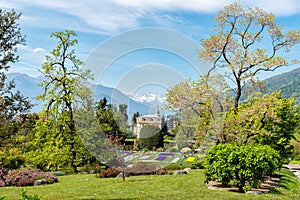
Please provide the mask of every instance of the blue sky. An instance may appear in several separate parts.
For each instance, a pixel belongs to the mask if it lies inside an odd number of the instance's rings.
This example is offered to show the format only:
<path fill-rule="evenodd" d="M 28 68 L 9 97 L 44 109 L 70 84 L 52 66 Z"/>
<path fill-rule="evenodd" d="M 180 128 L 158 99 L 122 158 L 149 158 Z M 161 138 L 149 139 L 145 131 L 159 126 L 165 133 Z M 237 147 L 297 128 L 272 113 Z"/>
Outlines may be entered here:
<path fill-rule="evenodd" d="M 13 8 L 18 12 L 23 12 L 19 22 L 23 33 L 27 38 L 26 46 L 19 46 L 20 62 L 15 64 L 10 71 L 24 73 L 34 76 L 39 76 L 38 70 L 43 62 L 45 56 L 56 46 L 56 41 L 48 37 L 52 32 L 70 29 L 77 31 L 79 43 L 76 47 L 76 51 L 79 58 L 86 62 L 96 75 L 95 79 L 99 83 L 107 86 L 116 87 L 127 93 L 139 91 L 152 85 L 158 92 L 162 92 L 173 84 L 187 78 L 195 79 L 209 68 L 209 64 L 204 64 L 197 56 L 196 49 L 200 48 L 199 41 L 213 33 L 214 15 L 226 5 L 233 2 L 232 0 L 221 1 L 217 0 L 192 0 L 188 1 L 176 0 L 58 0 L 47 1 L 36 0 L 0 0 L 0 7 L 9 10 Z M 246 6 L 257 6 L 275 14 L 278 24 L 289 29 L 300 29 L 300 2 L 296 0 L 275 1 L 271 0 L 246 1 Z M 285 68 L 271 74 L 262 74 L 263 78 L 290 70 L 293 68 Z M 300 50 L 299 46 L 290 52 L 290 56 L 297 56 Z M 98 60 L 92 60 L 96 56 Z"/>

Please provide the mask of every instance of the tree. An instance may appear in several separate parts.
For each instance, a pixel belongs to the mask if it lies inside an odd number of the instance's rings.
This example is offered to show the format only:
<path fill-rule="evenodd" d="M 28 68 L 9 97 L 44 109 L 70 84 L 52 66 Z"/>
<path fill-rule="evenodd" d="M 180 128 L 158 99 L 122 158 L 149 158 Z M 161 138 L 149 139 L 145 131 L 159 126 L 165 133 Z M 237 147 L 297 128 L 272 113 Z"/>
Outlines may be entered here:
<path fill-rule="evenodd" d="M 281 97 L 279 92 L 276 93 L 268 94 L 262 96 L 259 93 L 250 98 L 245 102 L 240 105 L 236 111 L 235 109 L 228 111 L 226 120 L 225 121 L 223 129 L 223 137 L 220 138 L 222 143 L 235 143 L 241 145 L 257 144 L 264 145 L 268 145 L 278 151 L 282 158 L 280 162 L 286 163 L 293 152 L 293 147 L 290 142 L 295 139 L 295 135 L 299 130 L 300 122 L 299 124 L 300 115 L 299 109 L 294 106 L 294 99 L 286 99 Z"/>
<path fill-rule="evenodd" d="M 52 33 L 50 37 L 53 37 L 58 40 L 57 46 L 51 51 L 50 55 L 46 56 L 46 60 L 42 67 L 42 72 L 45 78 L 45 79 L 41 84 L 45 92 L 37 97 L 38 98 L 45 102 L 44 103 L 46 118 L 56 123 L 55 128 L 58 128 L 64 139 L 64 147 L 69 148 L 70 164 L 74 172 L 77 171 L 77 167 L 76 163 L 78 158 L 77 154 L 79 153 L 77 147 L 82 145 L 78 143 L 80 140 L 76 128 L 74 118 L 75 102 L 78 96 L 76 91 L 85 90 L 87 89 L 83 81 L 85 81 L 90 78 L 90 72 L 87 70 L 82 70 L 80 67 L 84 64 L 76 57 L 75 50 L 71 48 L 79 42 L 74 38 L 77 36 L 75 32 L 70 30 L 64 30 L 66 31 Z"/>
<path fill-rule="evenodd" d="M 141 116 L 140 115 L 140 113 L 138 111 L 134 113 L 132 118 L 132 122 L 133 126 L 136 125 L 137 121 L 137 117 Z"/>
<path fill-rule="evenodd" d="M 158 147 L 163 147 L 163 136 L 160 128 L 156 126 L 150 125 L 146 126 L 145 126 L 141 129 L 140 134 L 138 140 L 138 145 L 140 149 L 146 149 L 150 150 L 160 148 Z"/>
<path fill-rule="evenodd" d="M 119 145 L 123 144 L 126 138 L 126 131 L 125 131 L 127 124 L 127 105 L 123 104 L 119 104 L 119 112 L 116 106 L 111 104 L 107 104 L 107 101 L 105 97 L 104 98 L 100 100 L 97 104 L 96 109 L 96 115 L 99 122 L 100 127 L 103 134 L 107 136 L 114 144 Z"/>
<path fill-rule="evenodd" d="M 0 150 L 2 155 L 7 158 L 6 161 L 8 161 L 9 155 L 12 151 L 14 155 L 21 154 L 20 149 L 17 148 L 19 135 L 24 135 L 24 133 L 19 133 L 25 131 L 25 127 L 24 124 L 27 117 L 26 113 L 31 109 L 32 105 L 27 98 L 26 98 L 18 91 L 14 92 L 15 85 L 13 81 L 7 83 L 7 78 L 6 73 L 9 69 L 11 63 L 17 63 L 19 56 L 16 54 L 18 45 L 23 45 L 25 42 L 25 37 L 22 36 L 21 31 L 19 27 L 18 21 L 21 15 L 17 13 L 13 10 L 11 11 L 7 11 L 0 8 L 0 125 L 0 135 L 1 139 L 0 146 Z"/>
<path fill-rule="evenodd" d="M 227 85 L 224 80 L 221 76 L 201 76 L 199 80 L 195 81 L 187 80 L 175 85 L 173 88 L 169 89 L 166 95 L 167 103 L 166 108 L 172 110 L 176 112 L 180 115 L 180 125 L 183 131 L 188 127 L 193 127 L 195 137 L 199 142 L 203 142 L 206 136 L 211 137 L 214 139 L 220 135 L 219 131 L 221 130 L 220 125 L 222 121 L 224 113 L 230 106 L 230 99 L 228 93 Z"/>
<path fill-rule="evenodd" d="M 266 12 L 259 8 L 244 8 L 240 3 L 236 2 L 227 6 L 215 16 L 216 26 L 215 34 L 213 34 L 207 39 L 203 39 L 201 43 L 203 47 L 199 52 L 200 57 L 207 61 L 213 62 L 213 66 L 209 73 L 221 67 L 224 75 L 235 84 L 233 89 L 235 97 L 234 103 L 234 107 L 237 108 L 244 88 L 251 83 L 258 83 L 255 79 L 260 72 L 265 71 L 273 71 L 280 67 L 295 64 L 295 61 L 277 55 L 283 50 L 287 52 L 295 45 L 300 42 L 300 30 L 295 30 L 283 31 L 283 28 L 277 25 L 273 14 Z"/>
<path fill-rule="evenodd" d="M 16 56 L 17 49 L 17 45 L 24 44 L 25 42 L 25 37 L 23 37 L 21 33 L 21 29 L 19 27 L 18 21 L 21 15 L 21 14 L 16 13 L 14 10 L 10 11 L 6 11 L 6 10 L 0 8 L 0 62 L 0 70 L 6 70 L 10 67 L 8 63 L 14 63 L 18 61 L 19 56 L 17 54 Z"/>

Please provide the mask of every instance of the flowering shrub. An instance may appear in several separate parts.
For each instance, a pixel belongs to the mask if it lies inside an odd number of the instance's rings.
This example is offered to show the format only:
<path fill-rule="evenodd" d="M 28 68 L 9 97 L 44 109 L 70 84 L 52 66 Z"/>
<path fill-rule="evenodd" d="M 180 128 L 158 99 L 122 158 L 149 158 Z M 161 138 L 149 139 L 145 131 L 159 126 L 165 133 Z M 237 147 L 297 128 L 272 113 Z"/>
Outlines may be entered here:
<path fill-rule="evenodd" d="M 0 180 L 3 180 L 5 175 L 7 174 L 7 170 L 4 168 L 0 166 Z"/>
<path fill-rule="evenodd" d="M 5 182 L 4 181 L 0 179 L 0 187 L 5 187 Z"/>
<path fill-rule="evenodd" d="M 2 180 L 5 184 L 5 186 L 32 186 L 36 180 L 42 179 L 46 179 L 49 184 L 51 184 L 58 181 L 57 177 L 50 173 L 47 173 L 37 170 L 19 169 L 21 170 L 12 170 L 8 171 L 6 175 L 2 178 Z"/>

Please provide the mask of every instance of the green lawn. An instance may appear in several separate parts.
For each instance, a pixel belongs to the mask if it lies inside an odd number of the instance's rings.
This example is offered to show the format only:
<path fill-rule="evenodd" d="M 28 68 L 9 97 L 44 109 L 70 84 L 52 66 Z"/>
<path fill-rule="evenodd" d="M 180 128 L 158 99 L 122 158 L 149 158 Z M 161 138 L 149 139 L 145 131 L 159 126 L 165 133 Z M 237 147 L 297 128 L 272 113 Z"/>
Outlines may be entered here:
<path fill-rule="evenodd" d="M 45 200 L 48 199 L 58 200 L 73 199 L 111 199 L 121 199 L 125 200 L 136 199 L 184 199 L 182 200 L 189 199 L 231 199 L 268 199 L 277 200 L 275 199 L 299 200 L 300 183 L 296 177 L 291 172 L 286 169 L 282 169 L 280 172 L 282 176 L 282 180 L 276 188 L 272 192 L 258 196 L 233 192 L 210 190 L 204 183 L 204 176 L 200 170 L 193 171 L 189 174 L 176 176 L 171 175 L 159 176 L 139 176 L 127 178 L 124 184 L 121 179 L 110 178 L 112 179 L 105 179 L 95 178 L 95 175 L 71 175 L 59 177 L 59 182 L 52 185 L 29 187 L 25 187 L 29 194 L 37 194 Z M 6 199 L 20 199 L 19 194 L 22 188 L 14 187 L 10 187 L 8 188 L 0 188 L 0 197 L 5 195 Z"/>

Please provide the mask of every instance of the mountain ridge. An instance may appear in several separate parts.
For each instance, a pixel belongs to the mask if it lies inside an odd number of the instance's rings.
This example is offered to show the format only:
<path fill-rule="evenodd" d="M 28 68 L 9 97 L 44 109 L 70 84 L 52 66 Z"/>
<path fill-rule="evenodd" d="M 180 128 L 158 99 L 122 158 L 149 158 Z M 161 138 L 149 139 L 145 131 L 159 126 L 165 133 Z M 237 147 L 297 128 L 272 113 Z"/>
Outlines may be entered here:
<path fill-rule="evenodd" d="M 276 75 L 264 80 L 265 84 L 265 88 L 264 93 L 270 93 L 276 91 L 281 91 L 281 96 L 285 98 L 288 98 L 295 97 L 295 103 L 298 104 L 300 103 L 300 67 L 293 70 L 277 75 Z"/>
<path fill-rule="evenodd" d="M 144 103 L 135 101 L 117 89 L 116 89 L 101 85 L 92 85 L 91 88 L 95 93 L 95 100 L 98 101 L 102 98 L 106 97 L 109 103 L 116 104 L 126 103 L 128 106 L 128 112 L 130 118 L 134 113 L 138 111 L 142 114 L 149 114 L 150 110 L 151 109 L 149 105 Z M 43 89 L 38 85 L 43 79 L 40 77 L 32 77 L 26 74 L 14 72 L 15 73 L 7 73 L 7 77 L 8 81 L 14 80 L 16 86 L 15 90 L 19 90 L 25 97 L 28 97 L 31 102 L 35 105 L 31 112 L 38 112 L 42 110 L 42 102 L 36 100 L 36 96 L 43 93 Z"/>

